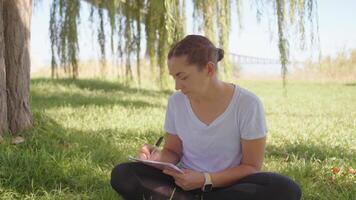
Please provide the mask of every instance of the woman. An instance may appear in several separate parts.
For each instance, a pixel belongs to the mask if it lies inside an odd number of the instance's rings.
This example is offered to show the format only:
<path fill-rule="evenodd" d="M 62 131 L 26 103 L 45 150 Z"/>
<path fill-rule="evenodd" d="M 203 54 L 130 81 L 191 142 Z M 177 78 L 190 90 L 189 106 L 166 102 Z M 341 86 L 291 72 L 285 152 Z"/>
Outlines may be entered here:
<path fill-rule="evenodd" d="M 139 163 L 121 163 L 112 170 L 111 185 L 118 193 L 126 199 L 227 199 L 242 200 L 248 199 L 295 200 L 300 199 L 301 193 L 299 186 L 287 177 L 274 173 L 260 172 L 264 157 L 267 130 L 263 107 L 258 97 L 245 89 L 233 84 L 220 81 L 217 74 L 218 62 L 223 59 L 224 53 L 222 49 L 218 49 L 205 37 L 197 35 L 188 35 L 172 47 L 168 55 L 169 74 L 175 79 L 175 89 L 180 91 L 175 93 L 169 98 L 164 127 L 166 132 L 164 148 L 160 151 L 153 151 L 154 147 L 150 145 L 143 145 L 139 152 L 139 158 L 168 162 L 175 164 L 179 163 L 185 173 L 179 173 L 172 170 L 161 170 Z"/>

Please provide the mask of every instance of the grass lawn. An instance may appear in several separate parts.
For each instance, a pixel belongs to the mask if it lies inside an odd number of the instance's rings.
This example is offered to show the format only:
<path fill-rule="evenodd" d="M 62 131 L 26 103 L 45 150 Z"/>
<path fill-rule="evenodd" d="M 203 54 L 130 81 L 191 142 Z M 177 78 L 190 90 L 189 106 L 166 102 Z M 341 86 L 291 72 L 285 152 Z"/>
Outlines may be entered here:
<path fill-rule="evenodd" d="M 111 169 L 117 164 L 127 160 L 128 155 L 135 155 L 138 147 L 144 143 L 153 143 L 163 132 L 163 123 L 167 98 L 173 91 L 160 91 L 147 87 L 140 90 L 107 80 L 54 80 L 38 78 L 31 80 L 31 106 L 34 116 L 35 128 L 19 133 L 27 139 L 23 144 L 11 145 L 11 138 L 7 136 L 0 146 L 0 199 L 39 199 L 44 200 L 63 199 L 67 200 L 78 199 L 118 199 L 117 194 L 110 188 L 109 179 Z M 291 81 L 287 87 L 287 96 L 284 98 L 281 81 L 237 81 L 236 83 L 256 93 L 264 104 L 269 131 L 266 155 L 263 170 L 278 172 L 289 176 L 302 186 L 304 199 L 356 200 L 356 174 L 349 173 L 349 167 L 356 168 L 356 84 L 326 83 L 314 83 Z M 331 173 L 333 168 L 341 170 L 335 174 Z"/>

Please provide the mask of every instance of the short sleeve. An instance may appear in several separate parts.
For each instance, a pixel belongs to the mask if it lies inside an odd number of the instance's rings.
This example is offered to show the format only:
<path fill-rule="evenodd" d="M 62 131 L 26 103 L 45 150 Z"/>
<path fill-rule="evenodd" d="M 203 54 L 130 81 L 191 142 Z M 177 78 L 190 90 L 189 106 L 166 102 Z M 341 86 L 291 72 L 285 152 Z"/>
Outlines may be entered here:
<path fill-rule="evenodd" d="M 173 96 L 171 96 L 168 101 L 168 104 L 166 110 L 166 114 L 165 118 L 164 129 L 167 133 L 175 135 L 177 134 L 175 123 L 175 114 L 174 101 Z"/>
<path fill-rule="evenodd" d="M 267 132 L 267 128 L 265 116 L 263 106 L 260 100 L 258 98 L 251 101 L 246 106 L 241 116 L 242 119 L 240 125 L 240 130 L 241 138 L 247 140 L 257 139 L 266 136 Z"/>

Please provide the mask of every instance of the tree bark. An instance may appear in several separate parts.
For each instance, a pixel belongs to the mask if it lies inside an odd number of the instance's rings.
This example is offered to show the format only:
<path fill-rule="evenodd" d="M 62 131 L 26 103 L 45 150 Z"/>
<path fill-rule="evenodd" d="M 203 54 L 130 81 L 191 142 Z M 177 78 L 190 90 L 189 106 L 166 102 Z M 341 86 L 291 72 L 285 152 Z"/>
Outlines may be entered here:
<path fill-rule="evenodd" d="M 30 58 L 29 54 L 30 44 L 30 29 L 32 10 L 32 0 L 5 0 L 3 6 L 4 37 L 5 39 L 5 56 L 6 76 L 7 98 L 7 111 L 9 128 L 12 133 L 15 133 L 21 130 L 32 127 L 32 114 L 30 110 L 29 99 L 30 77 Z"/>
<path fill-rule="evenodd" d="M 4 54 L 5 48 L 4 38 L 3 31 L 4 33 L 3 20 L 3 0 L 0 0 L 0 136 L 5 132 L 8 130 L 7 115 L 7 104 L 6 83 L 6 77 L 5 58 Z"/>

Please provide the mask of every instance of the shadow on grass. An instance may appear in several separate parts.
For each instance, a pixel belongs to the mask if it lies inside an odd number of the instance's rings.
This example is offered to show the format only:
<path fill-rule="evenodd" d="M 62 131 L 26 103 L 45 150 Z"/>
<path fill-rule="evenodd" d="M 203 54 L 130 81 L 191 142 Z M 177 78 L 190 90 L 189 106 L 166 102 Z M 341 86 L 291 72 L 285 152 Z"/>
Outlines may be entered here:
<path fill-rule="evenodd" d="M 31 80 L 31 84 L 45 83 L 52 84 L 58 84 L 66 86 L 75 84 L 74 85 L 81 89 L 86 89 L 91 91 L 100 90 L 107 92 L 118 91 L 122 91 L 128 94 L 141 93 L 139 94 L 150 96 L 154 96 L 169 95 L 173 92 L 170 90 L 164 90 L 160 91 L 135 88 L 130 87 L 118 82 L 113 82 L 104 80 L 94 79 L 81 79 L 77 80 L 71 79 L 56 79 L 40 78 L 36 78 Z"/>
<path fill-rule="evenodd" d="M 140 100 L 123 100 L 119 98 L 115 98 L 113 97 L 96 95 L 92 96 L 85 96 L 81 94 L 65 92 L 58 92 L 51 94 L 44 95 L 35 91 L 31 91 L 31 106 L 34 108 L 39 108 L 43 109 L 55 107 L 66 106 L 74 107 L 89 106 L 93 105 L 97 106 L 101 106 L 120 105 L 125 107 L 140 108 L 153 107 L 164 108 L 164 106 L 159 104 L 155 104 L 148 102 Z"/>
<path fill-rule="evenodd" d="M 273 144 L 268 144 L 266 148 L 266 155 L 277 157 L 285 158 L 288 155 L 293 155 L 297 157 L 298 158 L 303 158 L 309 161 L 311 161 L 318 160 L 323 161 L 326 159 L 336 157 L 334 158 L 346 159 L 350 160 L 354 159 L 354 154 L 348 149 L 344 148 L 340 146 L 332 147 L 332 148 L 326 144 L 318 146 L 314 144 L 304 144 L 298 143 L 300 144 L 286 144 L 282 146 L 278 146 Z"/>
<path fill-rule="evenodd" d="M 278 112 L 265 112 L 266 116 L 284 116 L 289 117 L 306 118 L 311 118 L 320 117 L 320 113 L 319 115 L 317 114 L 300 113 L 296 113 L 288 112 L 290 113 Z"/>
<path fill-rule="evenodd" d="M 343 85 L 348 86 L 354 86 L 352 87 L 356 86 L 356 82 L 352 83 L 346 83 Z"/>
<path fill-rule="evenodd" d="M 125 161 L 130 148 L 115 145 L 110 138 L 110 134 L 106 134 L 101 132 L 86 132 L 64 128 L 48 116 L 41 113 L 34 112 L 35 128 L 31 130 L 22 132 L 21 135 L 26 138 L 26 142 L 16 145 L 11 145 L 8 137 L 5 137 L 5 143 L 0 145 L 0 178 L 1 188 L 10 191 L 15 191 L 19 194 L 24 194 L 35 193 L 40 196 L 56 190 L 60 190 L 89 195 L 91 199 L 105 199 L 102 194 L 110 195 L 106 199 L 113 199 L 110 197 L 117 197 L 115 192 L 111 191 L 111 187 L 109 183 L 109 176 L 112 168 L 120 162 Z M 129 142 L 129 138 L 120 138 L 123 143 Z"/>

